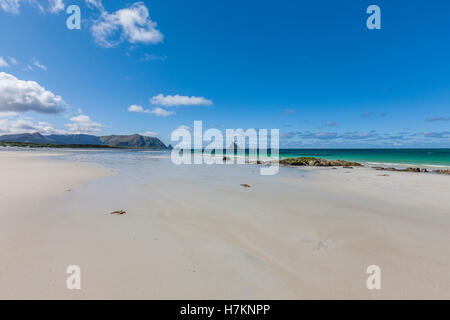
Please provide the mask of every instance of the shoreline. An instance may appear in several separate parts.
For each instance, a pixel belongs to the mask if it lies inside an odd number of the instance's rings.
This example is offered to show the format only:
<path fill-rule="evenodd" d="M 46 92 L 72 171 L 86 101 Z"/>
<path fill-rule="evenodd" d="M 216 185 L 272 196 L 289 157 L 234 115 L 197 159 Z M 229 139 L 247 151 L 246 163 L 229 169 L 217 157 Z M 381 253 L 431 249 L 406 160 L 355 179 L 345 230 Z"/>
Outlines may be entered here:
<path fill-rule="evenodd" d="M 399 168 L 416 167 L 431 169 L 450 169 L 450 161 L 445 164 L 425 163 L 418 161 L 402 161 L 396 162 L 391 160 L 381 161 L 356 159 L 351 157 L 341 156 L 337 157 L 325 157 L 326 160 L 338 160 L 359 162 L 367 166 L 379 166 L 379 165 Z M 24 150 L 36 152 L 41 152 L 44 150 L 61 150 L 62 152 L 66 151 L 89 152 L 87 151 L 96 152 L 169 152 L 169 150 L 157 150 L 133 148 L 105 147 L 97 148 L 93 147 L 85 148 L 78 148 L 72 149 L 68 147 L 60 148 L 51 148 L 44 147 L 40 148 L 10 147 L 6 147 L 0 146 L 0 151 L 20 151 Z M 299 157 L 310 156 L 316 158 L 320 158 L 325 155 L 320 155 L 310 154 L 294 156 L 290 155 L 284 155 L 282 151 L 290 151 L 294 150 L 299 152 L 308 151 L 318 152 L 323 151 L 354 151 L 369 151 L 376 152 L 381 150 L 398 151 L 415 151 L 413 150 L 422 151 L 431 150 L 446 151 L 450 152 L 450 148 L 436 148 L 432 149 L 422 148 L 412 149 L 408 148 L 400 149 L 396 148 L 388 149 L 366 149 L 363 148 L 359 149 L 280 149 L 280 160 L 295 157 Z M 266 162 L 271 161 L 269 156 L 259 161 Z M 239 155 L 234 155 L 235 158 L 242 158 L 245 156 L 237 154 Z M 227 156 L 224 152 L 223 156 Z"/>
<path fill-rule="evenodd" d="M 19 152 L 9 156 L 0 152 L 1 172 L 5 178 L 0 183 L 0 203 L 2 207 L 0 233 L 0 298 L 45 299 L 383 299 L 450 298 L 450 257 L 444 253 L 448 250 L 450 224 L 448 192 L 450 188 L 450 180 L 441 175 L 419 175 L 393 172 L 381 177 L 377 171 L 366 167 L 350 170 L 345 168 L 313 167 L 281 168 L 277 176 L 260 176 L 254 166 L 174 166 L 169 159 L 141 157 L 124 153 L 102 154 L 100 158 L 91 158 L 92 153 L 62 160 L 35 153 Z M 382 291 L 369 291 L 365 286 L 367 265 L 378 264 L 383 273 Z M 65 286 L 67 265 L 80 265 L 82 272 L 82 290 L 70 291 Z M 108 164 L 107 169 L 85 161 Z M 109 213 L 118 210 L 127 211 L 122 216 Z"/>

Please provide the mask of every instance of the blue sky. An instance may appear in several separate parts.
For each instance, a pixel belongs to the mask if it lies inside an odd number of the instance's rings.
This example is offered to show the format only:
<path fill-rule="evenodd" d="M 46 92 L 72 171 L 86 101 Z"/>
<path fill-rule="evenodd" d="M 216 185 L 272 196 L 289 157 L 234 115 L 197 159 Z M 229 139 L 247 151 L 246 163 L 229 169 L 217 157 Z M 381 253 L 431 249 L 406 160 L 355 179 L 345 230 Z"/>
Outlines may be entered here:
<path fill-rule="evenodd" d="M 155 134 L 165 142 L 170 144 L 170 133 L 180 125 L 193 126 L 194 120 L 202 120 L 205 128 L 280 128 L 281 147 L 450 147 L 450 1 L 364 1 L 346 0 L 336 1 L 240 0 L 215 1 L 201 0 L 104 1 L 96 0 L 0 0 L 0 133 L 32 132 L 51 133 L 92 133 L 97 135 L 142 133 Z M 67 30 L 65 8 L 73 4 L 80 6 L 82 18 L 81 30 Z M 373 3 L 381 8 L 381 30 L 368 30 L 366 8 Z"/>

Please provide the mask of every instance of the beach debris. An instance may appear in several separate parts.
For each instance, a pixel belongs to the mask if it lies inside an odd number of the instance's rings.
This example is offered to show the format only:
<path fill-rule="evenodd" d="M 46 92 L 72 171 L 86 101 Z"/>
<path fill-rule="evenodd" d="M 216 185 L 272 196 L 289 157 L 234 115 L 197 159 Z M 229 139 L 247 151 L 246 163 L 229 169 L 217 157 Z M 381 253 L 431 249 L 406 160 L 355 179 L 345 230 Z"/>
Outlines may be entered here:
<path fill-rule="evenodd" d="M 443 174 L 445 174 L 450 175 L 450 169 L 445 170 L 439 169 L 435 170 L 433 170 L 434 173 Z"/>
<path fill-rule="evenodd" d="M 249 188 L 252 187 L 248 184 L 241 184 L 239 185 L 245 188 Z"/>
<path fill-rule="evenodd" d="M 386 171 L 405 172 L 412 172 L 425 173 L 429 173 L 432 172 L 425 168 L 419 168 L 411 167 L 400 169 L 402 168 L 386 167 L 371 167 L 373 168 L 380 171 Z M 434 173 L 443 174 L 450 174 L 450 170 L 446 170 L 439 169 L 431 171 Z"/>
<path fill-rule="evenodd" d="M 328 249 L 329 245 L 331 245 L 327 242 L 329 241 L 323 240 L 319 240 L 321 241 L 318 241 L 316 246 L 313 248 L 316 250 L 323 250 L 321 249 L 325 250 Z"/>
<path fill-rule="evenodd" d="M 349 166 L 343 166 L 343 168 L 349 169 L 353 169 L 353 167 Z"/>
<path fill-rule="evenodd" d="M 123 210 L 116 210 L 118 211 L 114 211 L 110 212 L 110 214 L 121 215 L 125 214 L 127 212 Z"/>
<path fill-rule="evenodd" d="M 359 162 L 355 162 L 340 160 L 328 160 L 320 158 L 308 157 L 298 157 L 296 158 L 290 158 L 279 160 L 279 164 L 283 165 L 292 166 L 313 166 L 322 167 L 326 166 L 337 167 L 337 166 L 342 167 L 349 167 L 362 166 Z"/>
<path fill-rule="evenodd" d="M 390 175 L 387 174 L 381 174 L 376 176 L 384 176 L 385 177 Z"/>

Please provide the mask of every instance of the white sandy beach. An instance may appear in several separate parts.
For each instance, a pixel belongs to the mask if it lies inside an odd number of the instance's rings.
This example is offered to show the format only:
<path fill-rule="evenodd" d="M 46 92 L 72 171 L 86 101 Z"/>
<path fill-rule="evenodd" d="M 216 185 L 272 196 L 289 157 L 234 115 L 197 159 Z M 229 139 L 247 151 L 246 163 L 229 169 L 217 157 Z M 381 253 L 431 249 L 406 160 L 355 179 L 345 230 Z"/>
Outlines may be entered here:
<path fill-rule="evenodd" d="M 450 298 L 450 177 L 445 175 L 396 172 L 382 172 L 369 168 L 341 169 L 319 168 L 281 168 L 278 176 L 260 176 L 257 165 L 231 166 L 174 166 L 164 157 L 148 154 L 148 164 L 122 165 L 118 168 L 91 163 L 63 161 L 50 156 L 55 152 L 0 151 L 0 299 L 22 298 L 29 299 L 349 299 Z M 374 263 L 382 269 L 381 290 L 368 290 L 366 286 L 366 268 Z M 66 285 L 68 265 L 80 265 L 82 272 L 82 290 L 67 290 Z M 110 211 L 121 209 L 128 211 L 122 216 L 110 215 Z M 240 187 L 242 183 L 250 184 L 251 188 Z"/>

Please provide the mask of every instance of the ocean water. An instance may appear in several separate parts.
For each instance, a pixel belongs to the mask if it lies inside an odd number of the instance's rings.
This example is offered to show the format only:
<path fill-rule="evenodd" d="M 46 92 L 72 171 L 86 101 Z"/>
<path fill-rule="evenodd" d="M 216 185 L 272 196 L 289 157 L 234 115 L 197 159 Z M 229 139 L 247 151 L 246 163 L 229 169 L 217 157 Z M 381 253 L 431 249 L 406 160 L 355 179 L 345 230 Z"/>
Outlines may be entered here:
<path fill-rule="evenodd" d="M 284 149 L 280 150 L 280 158 L 300 157 L 307 156 L 322 158 L 330 160 L 343 160 L 354 161 L 372 164 L 397 165 L 408 165 L 446 167 L 450 166 L 450 148 L 446 149 Z"/>
<path fill-rule="evenodd" d="M 450 148 L 444 149 L 279 149 L 279 155 L 280 159 L 296 157 L 313 157 L 322 158 L 330 160 L 342 160 L 355 161 L 371 165 L 399 166 L 400 167 L 408 166 L 441 167 L 446 168 L 450 167 Z M 83 161 L 90 161 L 112 166 L 118 161 L 129 164 L 138 166 L 141 161 L 160 158 L 170 158 L 170 151 L 153 151 L 122 149 L 118 150 L 104 149 L 91 149 L 87 150 L 79 149 L 40 149 L 26 149 L 28 152 L 34 150 L 38 152 L 52 151 L 67 154 L 61 157 L 68 160 Z M 2 150 L 25 150 L 22 148 L 0 148 Z M 248 156 L 248 151 L 246 152 L 237 154 L 238 157 Z M 270 159 L 270 156 L 262 159 Z"/>
<path fill-rule="evenodd" d="M 323 158 L 329 160 L 341 160 L 354 161 L 371 165 L 387 165 L 404 167 L 405 166 L 443 167 L 450 167 L 450 148 L 444 149 L 279 149 L 279 159 L 299 157 L 308 157 Z M 245 152 L 242 152 L 237 155 L 243 157 Z M 244 155 L 249 156 L 248 149 Z M 271 159 L 270 154 L 266 159 Z"/>

